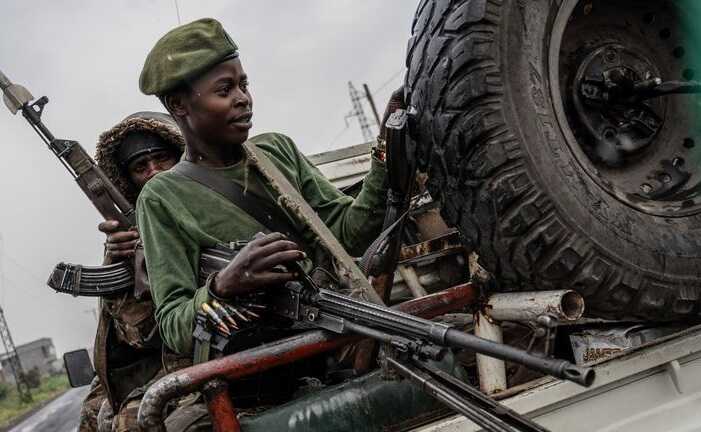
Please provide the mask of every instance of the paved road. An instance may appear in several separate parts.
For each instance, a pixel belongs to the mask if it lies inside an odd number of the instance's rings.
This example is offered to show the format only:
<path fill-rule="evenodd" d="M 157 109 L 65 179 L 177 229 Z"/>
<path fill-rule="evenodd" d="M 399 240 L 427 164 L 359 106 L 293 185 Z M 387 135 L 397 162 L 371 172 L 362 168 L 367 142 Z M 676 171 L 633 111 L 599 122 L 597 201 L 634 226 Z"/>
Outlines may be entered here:
<path fill-rule="evenodd" d="M 89 386 L 71 389 L 44 407 L 9 431 L 10 432 L 73 432 L 77 430 L 78 423 L 81 404 L 89 390 Z"/>

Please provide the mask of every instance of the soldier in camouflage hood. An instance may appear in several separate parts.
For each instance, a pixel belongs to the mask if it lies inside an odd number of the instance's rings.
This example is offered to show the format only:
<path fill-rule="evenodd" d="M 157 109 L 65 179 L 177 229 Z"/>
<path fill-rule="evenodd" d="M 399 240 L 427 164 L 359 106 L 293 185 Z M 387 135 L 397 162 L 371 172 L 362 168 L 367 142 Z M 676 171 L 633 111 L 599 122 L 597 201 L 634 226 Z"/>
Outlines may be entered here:
<path fill-rule="evenodd" d="M 98 431 L 98 413 L 102 407 L 100 430 L 128 431 L 136 429 L 136 416 L 140 399 L 148 383 L 166 373 L 162 360 L 162 344 L 154 318 L 154 309 L 150 294 L 148 291 L 141 293 L 130 292 L 116 298 L 102 298 L 100 302 L 101 317 L 96 336 L 94 358 L 97 374 L 81 412 L 80 431 Z M 155 112 L 138 112 L 128 117 L 101 135 L 97 145 L 96 158 L 98 165 L 131 203 L 135 203 L 141 188 L 156 174 L 170 168 L 180 159 L 184 143 L 180 130 L 169 115 Z M 105 263 L 112 263 L 134 257 L 139 237 L 138 230 L 117 231 L 118 224 L 114 221 L 105 221 L 98 228 L 108 236 L 105 245 Z M 177 367 L 177 361 L 170 361 L 172 368 Z M 112 412 L 117 414 L 111 422 Z"/>

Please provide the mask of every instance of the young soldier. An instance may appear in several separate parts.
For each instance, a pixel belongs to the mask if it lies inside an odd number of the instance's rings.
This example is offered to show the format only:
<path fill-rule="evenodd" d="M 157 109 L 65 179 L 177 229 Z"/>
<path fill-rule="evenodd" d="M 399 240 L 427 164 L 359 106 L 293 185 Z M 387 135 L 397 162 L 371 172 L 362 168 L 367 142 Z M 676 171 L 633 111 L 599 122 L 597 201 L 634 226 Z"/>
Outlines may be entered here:
<path fill-rule="evenodd" d="M 238 253 L 234 260 L 220 272 L 210 276 L 204 285 L 198 285 L 198 265 L 201 249 L 238 240 L 249 240 L 266 229 L 264 224 L 210 188 L 172 170 L 158 175 L 145 186 L 137 201 L 137 218 L 145 250 L 148 274 L 156 309 L 156 318 L 165 344 L 178 353 L 188 354 L 193 352 L 194 319 L 198 309 L 213 297 L 226 300 L 251 291 L 266 289 L 293 279 L 292 273 L 274 271 L 276 266 L 302 260 L 309 261 L 321 254 L 312 234 L 297 222 L 290 220 L 303 244 L 294 243 L 280 233 L 259 235 Z M 145 94 L 158 96 L 180 126 L 186 141 L 185 159 L 243 187 L 246 192 L 276 205 L 276 195 L 255 169 L 249 169 L 242 147 L 252 125 L 252 99 L 249 89 L 249 80 L 239 59 L 237 47 L 216 19 L 202 19 L 173 29 L 160 39 L 147 56 L 140 78 L 140 89 Z M 249 139 L 265 153 L 297 189 L 351 254 L 360 255 L 379 233 L 383 221 L 386 196 L 384 163 L 377 157 L 373 157 L 372 166 L 356 199 L 341 193 L 299 152 L 291 139 L 279 133 L 266 133 Z M 262 343 L 262 339 L 250 341 L 250 346 Z M 237 384 L 237 395 L 242 388 Z"/>
<path fill-rule="evenodd" d="M 103 403 L 105 412 L 117 412 L 114 421 L 114 427 L 107 430 L 124 431 L 135 430 L 137 409 L 144 387 L 149 381 L 162 374 L 161 350 L 162 344 L 155 324 L 153 303 L 147 292 L 137 298 L 132 291 L 117 298 L 103 298 L 100 302 L 101 315 L 95 342 L 95 360 L 97 376 L 82 407 L 79 431 L 96 431 L 98 412 Z M 141 189 L 154 175 L 175 165 L 180 158 L 184 142 L 179 130 L 171 117 L 162 113 L 148 112 L 139 112 L 128 117 L 101 135 L 97 145 L 96 158 L 99 166 L 130 202 L 134 203 Z M 107 235 L 105 246 L 105 263 L 113 263 L 133 258 L 139 235 L 137 230 L 119 231 L 117 221 L 105 221 L 97 228 Z"/>

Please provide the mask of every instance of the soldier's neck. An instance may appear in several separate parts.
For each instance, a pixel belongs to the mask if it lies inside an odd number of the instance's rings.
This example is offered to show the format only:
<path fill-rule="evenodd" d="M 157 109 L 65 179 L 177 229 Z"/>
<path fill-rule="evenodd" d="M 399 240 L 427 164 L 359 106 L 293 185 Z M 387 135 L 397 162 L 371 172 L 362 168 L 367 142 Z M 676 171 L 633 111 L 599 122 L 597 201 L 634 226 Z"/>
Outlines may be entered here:
<path fill-rule="evenodd" d="M 200 142 L 193 144 L 189 139 L 186 148 L 185 159 L 190 161 L 196 164 L 214 168 L 219 168 L 231 166 L 241 161 L 244 157 L 244 152 L 240 145 L 217 146 L 207 145 Z"/>

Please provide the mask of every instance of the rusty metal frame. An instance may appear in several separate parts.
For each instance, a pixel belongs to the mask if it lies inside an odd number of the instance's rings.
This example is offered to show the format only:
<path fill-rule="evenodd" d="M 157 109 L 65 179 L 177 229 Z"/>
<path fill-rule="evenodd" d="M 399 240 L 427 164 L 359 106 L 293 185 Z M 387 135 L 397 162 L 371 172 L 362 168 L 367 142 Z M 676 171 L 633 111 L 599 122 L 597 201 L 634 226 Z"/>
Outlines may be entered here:
<path fill-rule="evenodd" d="M 141 429 L 147 431 L 165 431 L 163 420 L 163 409 L 168 401 L 187 394 L 201 390 L 214 380 L 215 384 L 209 384 L 205 392 L 207 397 L 209 411 L 212 416 L 215 430 L 237 430 L 238 422 L 225 385 L 219 384 L 226 380 L 232 380 L 268 370 L 272 368 L 336 349 L 361 338 L 357 336 L 342 336 L 319 330 L 315 330 L 284 339 L 256 348 L 247 350 L 171 373 L 150 386 L 141 403 L 138 415 L 138 422 Z M 479 288 L 468 283 L 456 286 L 422 298 L 409 301 L 396 306 L 397 310 L 426 318 L 430 318 L 462 309 L 478 300 L 480 293 Z"/>
<path fill-rule="evenodd" d="M 398 265 L 416 264 L 416 263 L 458 253 L 468 254 L 461 240 L 459 232 L 454 228 L 444 234 L 423 242 L 402 247 L 399 256 Z"/>

